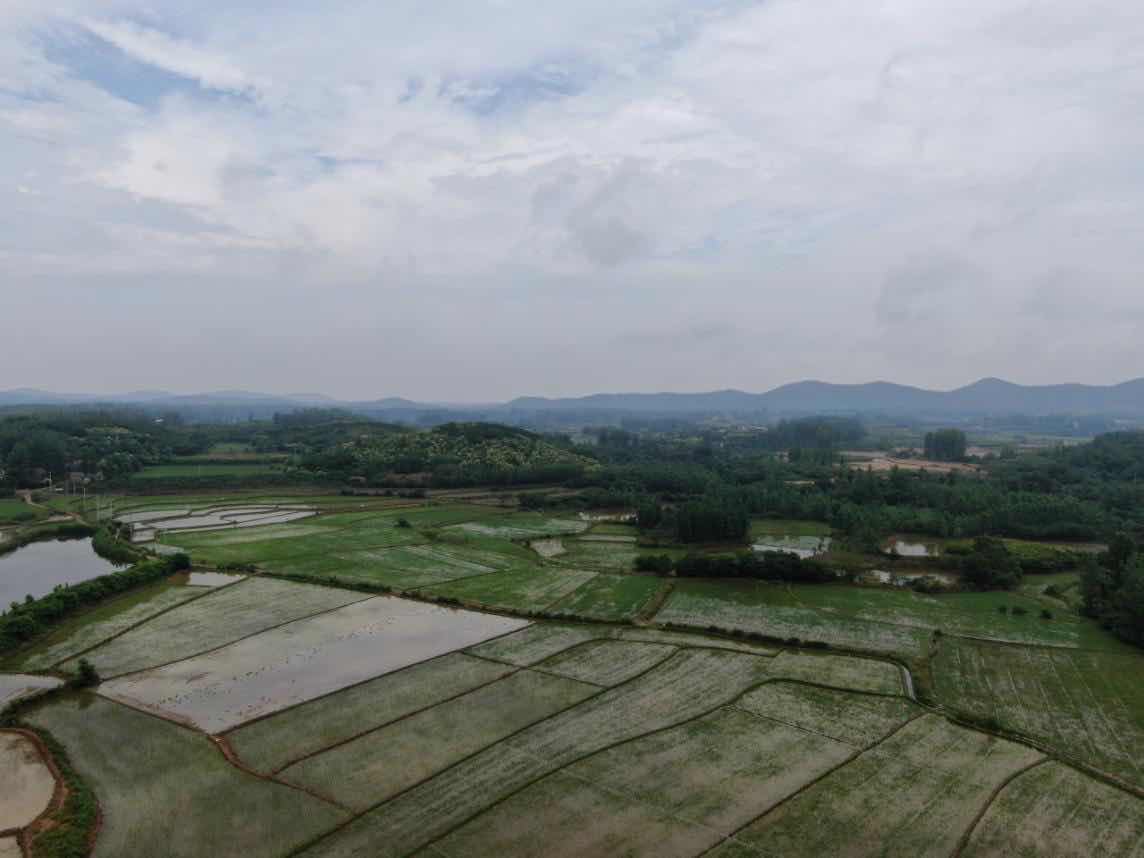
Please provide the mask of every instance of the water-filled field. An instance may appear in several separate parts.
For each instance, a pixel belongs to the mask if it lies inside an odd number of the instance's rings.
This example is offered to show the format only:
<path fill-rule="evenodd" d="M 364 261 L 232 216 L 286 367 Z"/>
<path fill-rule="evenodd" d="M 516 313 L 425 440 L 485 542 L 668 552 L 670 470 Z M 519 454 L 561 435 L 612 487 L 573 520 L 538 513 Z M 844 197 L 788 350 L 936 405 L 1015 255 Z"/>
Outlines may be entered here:
<path fill-rule="evenodd" d="M 1050 597 L 1031 585 L 1017 592 L 926 595 L 889 588 L 687 579 L 633 573 L 634 534 L 629 524 L 450 503 L 358 508 L 355 501 L 314 501 L 307 520 L 169 534 L 162 539 L 193 557 L 196 570 L 129 592 L 75 615 L 13 656 L 13 668 L 71 674 L 87 658 L 103 678 L 93 690 L 50 692 L 21 716 L 62 743 L 75 770 L 93 789 L 103 814 L 95 855 L 516 856 L 976 855 L 1138 855 L 1144 846 L 1141 657 L 1076 614 L 1039 615 Z M 176 520 L 226 503 L 172 498 L 138 505 Z M 255 564 L 240 576 L 210 569 L 228 563 Z M 269 497 L 245 507 L 279 506 Z M 59 684 L 43 673 L 33 683 Z"/>

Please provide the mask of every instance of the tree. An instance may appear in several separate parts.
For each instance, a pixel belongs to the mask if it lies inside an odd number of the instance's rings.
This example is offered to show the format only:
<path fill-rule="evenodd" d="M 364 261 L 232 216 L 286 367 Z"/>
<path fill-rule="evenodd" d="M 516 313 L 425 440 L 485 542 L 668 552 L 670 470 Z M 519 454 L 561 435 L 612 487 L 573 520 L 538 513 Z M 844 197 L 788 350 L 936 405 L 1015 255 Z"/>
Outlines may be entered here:
<path fill-rule="evenodd" d="M 962 461 L 966 458 L 967 440 L 965 433 L 961 430 L 949 428 L 950 429 L 942 429 L 927 433 L 925 437 L 925 455 L 928 459 L 953 462 Z"/>
<path fill-rule="evenodd" d="M 973 551 L 963 559 L 961 564 L 963 579 L 973 587 L 980 590 L 1013 589 L 1020 583 L 1022 576 L 1021 565 L 1001 540 L 989 537 L 978 537 L 974 543 Z"/>

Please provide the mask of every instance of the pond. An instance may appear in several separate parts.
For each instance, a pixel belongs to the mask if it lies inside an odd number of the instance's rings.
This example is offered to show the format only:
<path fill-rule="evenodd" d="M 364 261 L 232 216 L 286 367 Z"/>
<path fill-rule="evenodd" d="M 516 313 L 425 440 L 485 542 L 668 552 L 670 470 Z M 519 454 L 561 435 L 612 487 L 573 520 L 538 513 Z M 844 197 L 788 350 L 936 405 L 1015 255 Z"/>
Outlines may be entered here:
<path fill-rule="evenodd" d="M 753 542 L 752 547 L 755 552 L 776 551 L 792 553 L 804 559 L 810 558 L 828 552 L 832 541 L 829 536 L 767 535 Z"/>
<path fill-rule="evenodd" d="M 0 610 L 6 610 L 13 601 L 22 601 L 29 594 L 37 598 L 49 594 L 56 585 L 73 584 L 113 572 L 120 568 L 96 554 L 92 548 L 90 538 L 69 540 L 56 540 L 31 543 L 0 557 Z"/>
<path fill-rule="evenodd" d="M 887 553 L 910 558 L 935 557 L 942 555 L 942 544 L 938 541 L 923 541 L 919 538 L 901 537 L 896 536 L 890 539 L 885 548 Z"/>

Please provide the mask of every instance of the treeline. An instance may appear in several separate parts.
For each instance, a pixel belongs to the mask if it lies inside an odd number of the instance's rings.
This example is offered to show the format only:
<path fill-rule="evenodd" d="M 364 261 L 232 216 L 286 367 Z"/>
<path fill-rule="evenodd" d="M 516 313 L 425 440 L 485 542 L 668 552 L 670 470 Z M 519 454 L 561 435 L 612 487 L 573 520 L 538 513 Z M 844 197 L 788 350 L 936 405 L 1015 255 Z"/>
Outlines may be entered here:
<path fill-rule="evenodd" d="M 756 552 L 744 551 L 739 553 L 714 555 L 690 554 L 676 560 L 668 555 L 639 555 L 634 562 L 634 570 L 665 575 L 673 573 L 678 577 L 701 578 L 731 578 L 812 583 L 836 580 L 836 575 L 824 564 L 813 558 L 801 558 L 794 553 L 774 551 Z"/>
<path fill-rule="evenodd" d="M 0 488 L 40 487 L 50 477 L 57 482 L 64 480 L 68 473 L 81 473 L 111 478 L 132 473 L 172 455 L 172 430 L 138 413 L 127 410 L 83 410 L 79 411 L 42 411 L 0 418 Z"/>
<path fill-rule="evenodd" d="M 6 652 L 45 632 L 55 623 L 83 608 L 147 583 L 151 583 L 190 566 L 190 559 L 184 554 L 176 554 L 162 559 L 146 561 L 126 569 L 73 585 L 59 586 L 46 596 L 12 604 L 9 611 L 0 616 L 0 653 Z"/>
<path fill-rule="evenodd" d="M 1128 534 L 1119 533 L 1111 542 L 1107 551 L 1089 560 L 1081 574 L 1081 586 L 1084 613 L 1099 620 L 1104 626 L 1125 640 L 1144 647 L 1144 560 L 1135 541 Z"/>

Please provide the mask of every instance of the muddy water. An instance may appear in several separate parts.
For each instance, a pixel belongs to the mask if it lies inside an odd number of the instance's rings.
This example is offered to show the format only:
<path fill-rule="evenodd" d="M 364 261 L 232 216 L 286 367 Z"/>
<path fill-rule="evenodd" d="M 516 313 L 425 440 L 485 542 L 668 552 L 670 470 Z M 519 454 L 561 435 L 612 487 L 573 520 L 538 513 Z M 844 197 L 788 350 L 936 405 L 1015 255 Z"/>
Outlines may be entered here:
<path fill-rule="evenodd" d="M 221 732 L 247 721 L 421 661 L 525 627 L 526 621 L 446 608 L 390 597 L 374 597 L 315 617 L 299 620 L 203 655 L 103 683 L 101 694 L 214 733 Z"/>
<path fill-rule="evenodd" d="M 54 777 L 33 743 L 26 737 L 17 733 L 3 732 L 0 736 L 0 830 L 22 828 L 36 819 L 50 803 L 55 787 Z"/>
<path fill-rule="evenodd" d="M 96 554 L 92 548 L 90 539 L 37 542 L 26 545 L 0 557 L 0 610 L 6 610 L 12 601 L 22 601 L 29 594 L 37 598 L 48 594 L 57 585 L 73 584 L 115 571 L 118 567 Z"/>
<path fill-rule="evenodd" d="M 22 858 L 23 854 L 16 837 L 5 837 L 0 839 L 0 858 Z"/>

